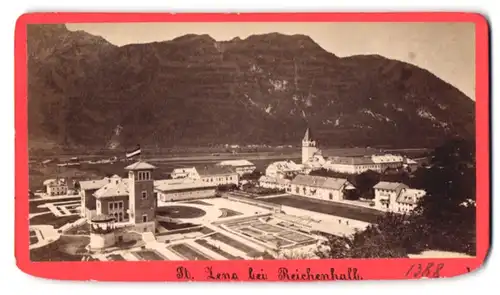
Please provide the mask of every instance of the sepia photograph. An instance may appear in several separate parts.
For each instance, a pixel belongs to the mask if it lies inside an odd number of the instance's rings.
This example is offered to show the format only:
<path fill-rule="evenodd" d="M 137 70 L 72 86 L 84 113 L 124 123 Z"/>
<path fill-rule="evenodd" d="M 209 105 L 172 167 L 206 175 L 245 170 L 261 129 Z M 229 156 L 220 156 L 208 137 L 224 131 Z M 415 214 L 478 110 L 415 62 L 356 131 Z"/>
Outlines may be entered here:
<path fill-rule="evenodd" d="M 476 258 L 476 30 L 474 22 L 205 22 L 95 23 L 27 24 L 27 83 L 29 182 L 29 258 L 34 262 L 91 261 L 291 260 L 410 258 Z"/>

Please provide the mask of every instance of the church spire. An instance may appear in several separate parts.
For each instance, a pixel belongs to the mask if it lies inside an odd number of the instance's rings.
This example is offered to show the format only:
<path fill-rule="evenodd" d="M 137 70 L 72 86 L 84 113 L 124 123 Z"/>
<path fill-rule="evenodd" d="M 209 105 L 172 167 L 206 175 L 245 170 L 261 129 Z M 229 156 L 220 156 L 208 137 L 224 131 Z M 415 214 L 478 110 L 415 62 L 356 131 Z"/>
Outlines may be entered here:
<path fill-rule="evenodd" d="M 311 141 L 313 140 L 312 135 L 312 134 L 309 127 L 306 130 L 303 140 L 304 141 Z"/>

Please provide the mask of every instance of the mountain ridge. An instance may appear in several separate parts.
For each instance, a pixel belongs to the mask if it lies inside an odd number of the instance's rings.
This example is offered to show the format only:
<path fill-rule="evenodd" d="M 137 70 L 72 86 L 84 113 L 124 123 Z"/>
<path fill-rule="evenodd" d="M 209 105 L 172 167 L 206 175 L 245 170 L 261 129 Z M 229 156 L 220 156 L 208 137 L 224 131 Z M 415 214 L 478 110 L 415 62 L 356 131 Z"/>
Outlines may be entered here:
<path fill-rule="evenodd" d="M 203 145 L 221 143 L 253 144 L 257 143 L 278 144 L 298 143 L 307 125 L 311 127 L 324 145 L 339 146 L 373 146 L 377 145 L 402 146 L 433 145 L 450 136 L 474 137 L 474 102 L 457 89 L 428 71 L 410 64 L 375 55 L 340 57 L 323 49 L 308 36 L 274 33 L 250 36 L 244 39 L 237 38 L 227 41 L 216 41 L 208 35 L 190 34 L 166 41 L 115 46 L 103 38 L 80 31 L 70 31 L 60 26 L 29 25 L 28 34 L 28 107 L 30 148 L 41 148 L 38 142 L 54 142 L 55 146 L 115 148 L 139 143 L 169 146 L 179 144 Z"/>

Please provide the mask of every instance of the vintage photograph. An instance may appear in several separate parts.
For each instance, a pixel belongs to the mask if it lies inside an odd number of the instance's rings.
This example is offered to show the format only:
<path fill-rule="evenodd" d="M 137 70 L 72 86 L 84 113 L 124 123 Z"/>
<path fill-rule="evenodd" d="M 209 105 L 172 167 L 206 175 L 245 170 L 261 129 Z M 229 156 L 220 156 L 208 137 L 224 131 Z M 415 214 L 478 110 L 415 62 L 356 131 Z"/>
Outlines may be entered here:
<path fill-rule="evenodd" d="M 27 27 L 29 190 L 29 248 L 31 261 L 269 260 L 380 258 L 476 257 L 475 23 L 418 22 L 272 23 L 164 23 L 97 23 L 31 24 Z"/>

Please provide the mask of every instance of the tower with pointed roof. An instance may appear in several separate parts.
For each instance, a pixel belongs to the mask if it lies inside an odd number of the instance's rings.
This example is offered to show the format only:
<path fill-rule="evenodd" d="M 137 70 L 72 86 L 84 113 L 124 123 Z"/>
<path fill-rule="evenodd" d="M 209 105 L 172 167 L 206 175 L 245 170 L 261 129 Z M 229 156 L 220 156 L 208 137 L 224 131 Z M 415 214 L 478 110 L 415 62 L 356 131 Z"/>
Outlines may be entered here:
<path fill-rule="evenodd" d="M 156 225 L 156 217 L 155 213 L 157 205 L 157 201 L 154 192 L 154 181 L 152 176 L 152 172 L 156 167 L 143 161 L 139 161 L 124 168 L 128 171 L 129 201 L 129 218 L 131 223 L 135 225 L 137 231 L 144 232 L 148 231 L 154 233 L 155 233 Z"/>
<path fill-rule="evenodd" d="M 310 128 L 308 127 L 306 130 L 304 137 L 302 141 L 302 164 L 306 163 L 309 159 L 313 157 L 314 155 L 318 150 L 316 145 L 316 141 L 313 138 Z"/>

